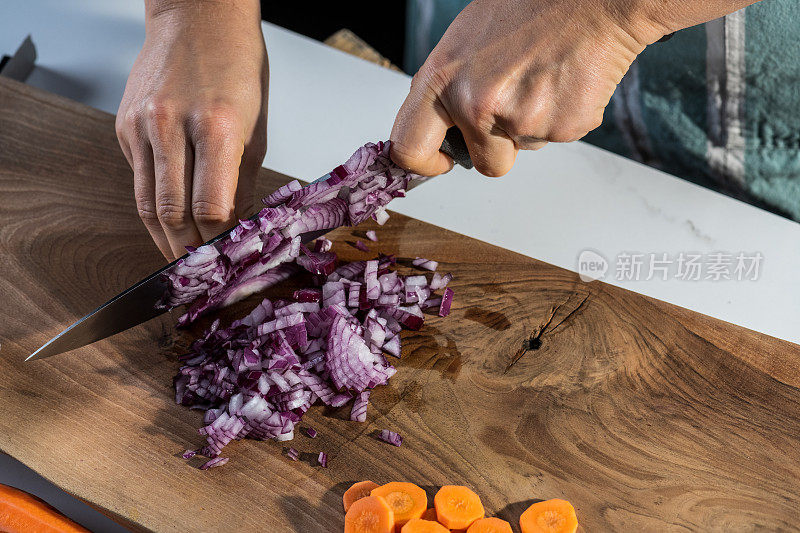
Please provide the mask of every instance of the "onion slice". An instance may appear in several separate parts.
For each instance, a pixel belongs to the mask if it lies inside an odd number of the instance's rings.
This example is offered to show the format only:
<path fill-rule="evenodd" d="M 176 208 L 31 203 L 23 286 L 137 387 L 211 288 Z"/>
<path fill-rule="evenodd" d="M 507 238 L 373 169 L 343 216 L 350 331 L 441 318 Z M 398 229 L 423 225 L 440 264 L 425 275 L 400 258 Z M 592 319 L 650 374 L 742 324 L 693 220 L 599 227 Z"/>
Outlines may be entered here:
<path fill-rule="evenodd" d="M 380 430 L 379 439 L 383 441 L 398 447 L 402 445 L 403 440 L 401 436 L 397 433 L 389 430 L 384 429 Z"/>

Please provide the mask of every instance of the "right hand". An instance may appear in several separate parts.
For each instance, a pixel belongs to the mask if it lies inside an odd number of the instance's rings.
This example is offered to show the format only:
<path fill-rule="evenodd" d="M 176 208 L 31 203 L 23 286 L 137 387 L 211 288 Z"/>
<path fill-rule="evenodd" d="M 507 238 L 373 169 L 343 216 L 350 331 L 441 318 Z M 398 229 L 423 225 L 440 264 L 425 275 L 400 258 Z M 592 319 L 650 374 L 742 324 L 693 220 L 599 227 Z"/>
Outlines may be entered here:
<path fill-rule="evenodd" d="M 245 218 L 253 206 L 254 181 L 266 151 L 268 61 L 260 24 L 260 8 L 258 0 L 229 0 L 190 2 L 152 0 L 147 3 L 146 39 L 130 74 L 116 120 L 116 129 L 121 147 L 134 172 L 134 190 L 139 214 L 158 247 L 169 261 L 182 256 L 187 245 L 197 246 L 236 224 L 236 217 Z"/>

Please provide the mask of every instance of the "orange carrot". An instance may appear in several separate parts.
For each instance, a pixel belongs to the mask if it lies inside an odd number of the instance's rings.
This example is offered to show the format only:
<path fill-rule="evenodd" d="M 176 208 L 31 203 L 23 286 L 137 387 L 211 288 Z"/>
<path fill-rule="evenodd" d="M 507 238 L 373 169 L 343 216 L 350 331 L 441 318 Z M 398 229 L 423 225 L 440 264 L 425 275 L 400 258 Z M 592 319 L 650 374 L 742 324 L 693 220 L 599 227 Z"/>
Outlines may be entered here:
<path fill-rule="evenodd" d="M 484 517 L 485 511 L 478 495 L 467 487 L 447 485 L 442 487 L 435 496 L 434 503 L 439 522 L 450 529 L 466 529 L 475 521 Z"/>
<path fill-rule="evenodd" d="M 404 525 L 400 531 L 400 533 L 450 533 L 450 531 L 442 525 L 435 521 L 425 520 L 416 518 L 410 520 Z"/>
<path fill-rule="evenodd" d="M 438 521 L 435 508 L 430 508 L 425 511 L 425 512 L 421 518 L 424 520 L 433 521 Z"/>
<path fill-rule="evenodd" d="M 367 496 L 352 503 L 349 508 L 345 516 L 345 522 L 344 533 L 393 533 L 395 526 L 393 514 L 391 509 L 383 499 L 375 496 Z"/>
<path fill-rule="evenodd" d="M 523 533 L 574 533 L 577 529 L 578 523 L 574 508 L 568 501 L 560 499 L 553 499 L 532 504 L 520 517 L 520 527 Z"/>
<path fill-rule="evenodd" d="M 399 531 L 402 526 L 411 519 L 420 518 L 425 512 L 427 508 L 427 495 L 423 489 L 413 483 L 405 482 L 391 482 L 376 488 L 371 491 L 371 496 L 375 496 L 383 498 L 393 510 L 396 527 Z"/>
<path fill-rule="evenodd" d="M 86 529 L 61 514 L 55 509 L 41 499 L 15 488 L 0 484 L 0 531 L 7 533 L 90 533 Z"/>
<path fill-rule="evenodd" d="M 356 482 L 343 494 L 343 503 L 345 512 L 347 512 L 352 504 L 356 501 L 364 497 L 369 496 L 371 491 L 380 485 L 368 480 Z"/>
<path fill-rule="evenodd" d="M 511 525 L 507 521 L 494 517 L 482 518 L 477 520 L 467 529 L 467 533 L 512 533 Z"/>

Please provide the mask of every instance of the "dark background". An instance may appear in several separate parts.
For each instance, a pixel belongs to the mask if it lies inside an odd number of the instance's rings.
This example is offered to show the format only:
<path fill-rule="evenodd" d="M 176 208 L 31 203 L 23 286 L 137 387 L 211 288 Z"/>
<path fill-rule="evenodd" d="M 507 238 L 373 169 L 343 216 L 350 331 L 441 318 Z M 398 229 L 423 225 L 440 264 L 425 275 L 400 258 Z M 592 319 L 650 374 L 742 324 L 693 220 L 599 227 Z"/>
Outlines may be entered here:
<path fill-rule="evenodd" d="M 267 21 L 321 41 L 343 28 L 349 29 L 397 66 L 403 67 L 403 56 L 405 40 L 406 12 L 406 0 L 392 0 L 379 2 L 278 2 L 262 0 L 262 18 Z"/>

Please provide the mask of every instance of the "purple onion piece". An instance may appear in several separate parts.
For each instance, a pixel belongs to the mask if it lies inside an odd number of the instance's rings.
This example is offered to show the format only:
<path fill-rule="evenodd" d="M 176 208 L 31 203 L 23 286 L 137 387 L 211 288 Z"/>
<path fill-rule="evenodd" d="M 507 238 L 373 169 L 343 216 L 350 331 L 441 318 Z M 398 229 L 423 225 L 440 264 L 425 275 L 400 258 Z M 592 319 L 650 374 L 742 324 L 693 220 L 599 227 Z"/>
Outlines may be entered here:
<path fill-rule="evenodd" d="M 393 270 L 397 261 L 393 256 L 379 255 L 377 259 L 337 265 L 331 241 L 320 237 L 312 247 L 301 246 L 299 233 L 346 224 L 355 225 L 371 217 L 382 223 L 389 217 L 384 207 L 392 198 L 402 196 L 413 176 L 392 164 L 387 143 L 362 146 L 345 164 L 335 168 L 326 182 L 303 188 L 293 183 L 281 188 L 265 200 L 268 205 L 254 220 L 242 221 L 220 245 L 197 247 L 173 269 L 164 306 L 189 305 L 179 322 L 186 325 L 209 311 L 221 308 L 289 277 L 303 268 L 310 271 L 314 287 L 294 291 L 293 300 L 264 300 L 247 315 L 224 327 L 218 318 L 205 333 L 190 346 L 174 383 L 177 403 L 204 410 L 204 426 L 198 430 L 206 442 L 197 453 L 209 457 L 206 469 L 229 461 L 219 456 L 223 448 L 234 440 L 245 439 L 287 441 L 294 438 L 297 425 L 315 402 L 339 408 L 353 400 L 351 415 L 355 420 L 366 420 L 369 393 L 375 387 L 388 381 L 396 371 L 383 354 L 400 355 L 400 329 L 420 329 L 424 319 L 423 309 L 435 307 L 446 314 L 453 294 L 446 286 L 453 276 L 434 274 L 430 284 L 424 275 L 403 277 Z M 421 269 L 435 270 L 437 262 L 418 257 L 414 264 Z M 388 431 L 385 440 L 399 446 L 400 436 Z M 286 453 L 292 460 L 299 460 L 300 453 L 292 447 Z M 317 458 L 323 467 L 328 463 L 324 453 Z M 313 439 L 318 433 L 311 427 L 305 433 Z M 446 289 L 441 297 L 432 293 L 437 288 Z M 376 241 L 375 231 L 369 231 L 366 238 Z"/>
<path fill-rule="evenodd" d="M 379 439 L 383 441 L 398 447 L 402 445 L 403 439 L 398 433 L 394 432 L 385 429 L 380 431 Z"/>
<path fill-rule="evenodd" d="M 444 317 L 449 315 L 452 299 L 454 294 L 452 289 L 446 288 L 442 296 L 439 311 L 439 316 Z"/>
<path fill-rule="evenodd" d="M 199 466 L 201 470 L 207 470 L 213 468 L 219 467 L 225 465 L 229 460 L 229 458 L 216 457 Z"/>

